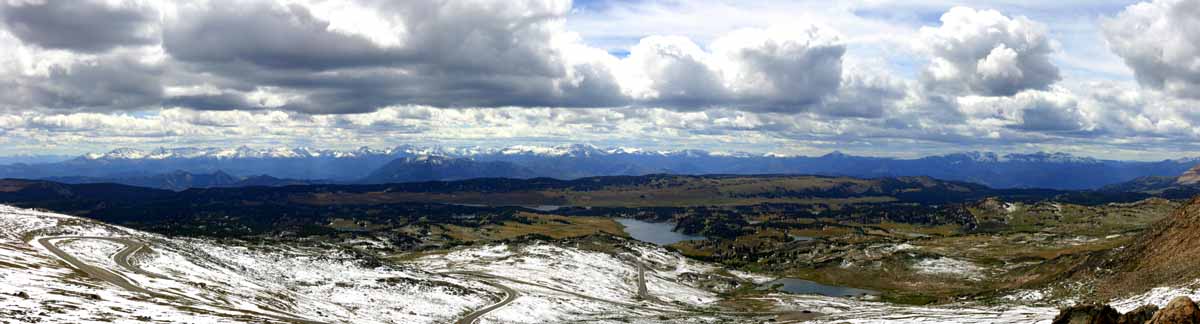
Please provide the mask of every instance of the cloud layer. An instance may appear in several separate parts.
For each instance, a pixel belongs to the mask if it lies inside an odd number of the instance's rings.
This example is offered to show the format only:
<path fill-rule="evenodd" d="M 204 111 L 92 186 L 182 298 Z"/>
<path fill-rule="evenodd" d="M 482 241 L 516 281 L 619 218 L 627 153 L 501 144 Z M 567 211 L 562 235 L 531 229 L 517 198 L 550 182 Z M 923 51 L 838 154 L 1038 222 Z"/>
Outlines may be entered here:
<path fill-rule="evenodd" d="M 649 36 L 631 48 L 629 57 L 619 58 L 586 44 L 563 24 L 572 7 L 569 1 L 452 1 L 422 0 L 399 2 L 348 2 L 330 6 L 325 1 L 307 5 L 266 1 L 202 1 L 173 3 L 152 9 L 134 2 L 117 6 L 88 2 L 9 3 L 3 11 L 9 31 L 28 52 L 68 51 L 66 62 L 52 65 L 48 74 L 14 82 L 27 85 L 13 106 L 54 110 L 133 110 L 159 105 L 203 110 L 276 109 L 314 114 L 362 113 L 393 105 L 421 104 L 442 107 L 659 107 L 687 111 L 721 108 L 769 112 L 802 112 L 811 110 L 841 114 L 824 103 L 835 102 L 847 110 L 863 110 L 848 102 L 877 92 L 852 82 L 843 90 L 842 60 L 847 50 L 834 31 L 810 25 L 778 26 L 733 31 L 703 46 L 686 37 Z M 111 91 L 79 91 L 68 85 L 114 79 Z M 375 27 L 354 29 L 358 20 Z M 880 98 L 863 98 L 873 107 Z M 46 84 L 67 84 L 57 90 Z"/>
<path fill-rule="evenodd" d="M 1199 151 L 1188 144 L 1200 138 L 1197 128 L 1200 78 L 1200 2 L 1193 0 L 1154 0 L 1096 15 L 1037 3 L 988 4 L 973 8 L 921 3 L 892 4 L 848 2 L 835 7 L 815 2 L 678 3 L 623 1 L 588 6 L 564 0 L 322 0 L 63 1 L 3 0 L 0 4 L 0 108 L 0 142 L 27 150 L 45 145 L 68 151 L 75 147 L 234 141 L 264 144 L 308 142 L 339 147 L 372 141 L 523 141 L 634 143 L 657 145 L 735 146 L 767 151 L 864 150 L 887 156 L 919 151 L 1071 149 L 1111 152 L 1158 150 Z M 1066 45 L 1100 38 L 1125 65 L 1100 67 L 1104 71 L 1133 71 L 1127 78 L 1079 77 L 1079 48 Z"/>

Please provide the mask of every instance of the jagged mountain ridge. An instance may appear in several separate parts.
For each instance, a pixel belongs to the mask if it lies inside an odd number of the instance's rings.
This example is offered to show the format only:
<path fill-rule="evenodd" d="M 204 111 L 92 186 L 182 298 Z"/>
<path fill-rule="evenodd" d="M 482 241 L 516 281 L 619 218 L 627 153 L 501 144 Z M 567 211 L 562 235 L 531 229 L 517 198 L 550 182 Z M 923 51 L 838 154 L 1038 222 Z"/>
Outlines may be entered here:
<path fill-rule="evenodd" d="M 387 149 L 362 148 L 346 151 L 293 148 L 258 149 L 243 147 L 229 149 L 211 148 L 183 148 L 150 150 L 120 149 L 101 154 L 89 154 L 67 161 L 56 163 L 0 165 L 0 177 L 43 179 L 57 177 L 97 177 L 102 178 L 157 175 L 181 170 L 195 174 L 222 171 L 236 176 L 263 175 L 279 178 L 352 182 L 366 178 L 397 159 L 431 156 L 474 161 L 476 166 L 486 166 L 490 162 L 508 163 L 534 172 L 527 176 L 566 179 L 595 176 L 656 174 L 798 174 L 841 175 L 861 177 L 928 176 L 941 179 L 974 182 L 1000 188 L 1017 188 L 1090 189 L 1131 180 L 1139 177 L 1178 175 L 1195 164 L 1196 160 L 1169 160 L 1146 162 L 1104 160 L 1061 153 L 1001 154 L 986 152 L 968 152 L 909 159 L 855 156 L 836 152 L 820 156 L 789 156 L 770 153 L 763 154 L 712 152 L 697 150 L 655 151 L 623 147 L 601 148 L 593 145 L 576 144 L 546 147 L 538 146 L 514 146 L 502 148 L 421 146 L 405 145 Z M 393 177 L 388 181 L 450 180 L 415 177 Z M 481 174 L 485 170 L 463 171 L 454 173 L 498 177 L 505 174 Z"/>

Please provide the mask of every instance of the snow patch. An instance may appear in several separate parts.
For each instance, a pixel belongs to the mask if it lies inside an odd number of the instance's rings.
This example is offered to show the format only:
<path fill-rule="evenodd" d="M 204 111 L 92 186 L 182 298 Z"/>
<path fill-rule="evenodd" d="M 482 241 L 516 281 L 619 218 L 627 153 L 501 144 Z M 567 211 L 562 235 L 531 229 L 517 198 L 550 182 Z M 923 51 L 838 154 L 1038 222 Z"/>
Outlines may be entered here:
<path fill-rule="evenodd" d="M 947 257 L 941 257 L 937 258 L 927 258 L 919 261 L 912 266 L 918 273 L 945 276 L 959 277 L 974 280 L 980 280 L 982 277 L 982 268 L 969 261 L 956 259 Z"/>

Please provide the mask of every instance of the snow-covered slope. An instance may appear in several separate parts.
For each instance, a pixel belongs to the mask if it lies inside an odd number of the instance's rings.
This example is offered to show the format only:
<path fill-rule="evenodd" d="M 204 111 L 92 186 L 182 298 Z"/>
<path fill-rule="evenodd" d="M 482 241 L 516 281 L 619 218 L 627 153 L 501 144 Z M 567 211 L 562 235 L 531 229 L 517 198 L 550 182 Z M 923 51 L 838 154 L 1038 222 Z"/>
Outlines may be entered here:
<path fill-rule="evenodd" d="M 680 274 L 718 269 L 640 242 L 626 241 L 632 253 L 611 254 L 544 243 L 525 244 L 520 247 L 496 245 L 456 250 L 403 263 L 375 262 L 372 258 L 350 254 L 325 243 L 266 244 L 187 238 L 170 238 L 75 217 L 0 205 L 0 317 L 3 323 L 90 323 L 158 321 L 204 323 L 283 322 L 310 323 L 450 323 L 478 314 L 478 323 L 551 323 L 577 320 L 604 323 L 640 322 L 757 322 L 743 315 L 700 314 L 688 310 L 716 303 L 717 295 L 681 279 Z M 639 261 L 645 264 L 645 285 L 656 297 L 639 299 Z M 516 298 L 490 311 L 479 311 L 509 297 L 508 288 Z M 746 280 L 759 281 L 770 279 L 745 275 Z"/>
<path fill-rule="evenodd" d="M 57 323 L 132 322 L 164 321 L 182 323 L 308 322 L 347 323 L 445 323 L 492 301 L 499 293 L 476 281 L 440 275 L 418 269 L 369 265 L 353 257 L 318 248 L 255 246 L 233 246 L 205 240 L 173 239 L 93 222 L 73 217 L 0 206 L 0 314 L 1 322 Z M 76 270 L 43 245 L 43 241 L 85 264 L 111 273 L 149 292 L 126 289 Z M 120 253 L 128 244 L 98 238 L 120 238 L 147 244 L 128 259 L 131 268 L 123 267 Z"/>

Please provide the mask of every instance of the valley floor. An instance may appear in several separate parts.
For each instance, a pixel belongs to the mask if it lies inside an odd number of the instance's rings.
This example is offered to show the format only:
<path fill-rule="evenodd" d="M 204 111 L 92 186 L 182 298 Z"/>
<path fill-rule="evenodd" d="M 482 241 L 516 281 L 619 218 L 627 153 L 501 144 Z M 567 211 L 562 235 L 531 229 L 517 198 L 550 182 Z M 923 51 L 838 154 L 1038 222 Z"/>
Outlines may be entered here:
<path fill-rule="evenodd" d="M 1017 297 L 1001 305 L 966 302 L 934 306 L 908 306 L 860 299 L 787 294 L 756 289 L 757 285 L 773 279 L 689 259 L 658 246 L 612 236 L 568 240 L 495 243 L 460 247 L 432 253 L 381 258 L 325 243 L 299 240 L 293 244 L 271 244 L 242 241 L 166 237 L 59 214 L 0 206 L 0 323 L 132 323 L 157 321 L 208 323 L 284 322 L 303 323 L 534 323 L 585 322 L 608 323 L 697 322 L 726 323 L 734 322 L 897 323 L 1048 323 L 1058 312 L 1055 307 L 1028 305 Z M 1149 293 L 1126 304 L 1166 303 Z"/>

